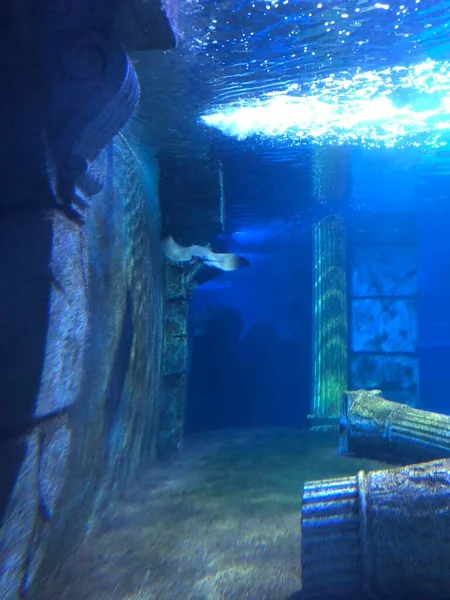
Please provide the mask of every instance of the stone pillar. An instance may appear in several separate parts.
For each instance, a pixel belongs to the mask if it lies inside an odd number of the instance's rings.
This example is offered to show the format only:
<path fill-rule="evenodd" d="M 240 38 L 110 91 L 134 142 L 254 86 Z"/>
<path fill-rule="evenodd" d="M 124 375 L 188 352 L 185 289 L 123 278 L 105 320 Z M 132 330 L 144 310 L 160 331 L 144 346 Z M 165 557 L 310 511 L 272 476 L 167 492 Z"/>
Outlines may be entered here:
<path fill-rule="evenodd" d="M 313 286 L 313 370 L 313 387 L 312 410 L 309 416 L 310 424 L 314 429 L 337 425 L 339 419 L 341 397 L 347 386 L 348 368 L 347 277 L 346 227 L 340 211 L 347 191 L 348 157 L 345 150 L 338 148 L 327 148 L 315 150 L 313 162 L 313 199 L 318 216 L 313 229 Z"/>
<path fill-rule="evenodd" d="M 202 268 L 202 264 L 188 266 L 166 260 L 165 267 L 164 306 L 164 338 L 160 412 L 157 449 L 157 455 L 161 458 L 166 458 L 175 454 L 181 449 L 184 432 L 185 408 L 186 407 L 189 358 L 188 306 L 190 297 L 195 286 L 194 279 L 195 274 Z"/>
<path fill-rule="evenodd" d="M 222 230 L 225 217 L 224 213 L 223 166 L 212 155 L 205 158 L 178 156 L 168 151 L 159 153 L 159 199 L 163 233 L 171 234 L 182 245 L 198 244 L 207 245 L 211 238 Z M 163 458 L 174 455 L 181 449 L 184 429 L 189 353 L 188 310 L 189 299 L 198 282 L 195 277 L 202 269 L 206 270 L 206 280 L 213 276 L 213 271 L 208 267 L 203 267 L 203 263 L 190 264 L 176 263 L 166 259 L 165 270 L 164 314 L 164 340 L 162 382 L 162 395 L 160 407 L 157 449 L 157 456 Z"/>
<path fill-rule="evenodd" d="M 157 452 L 158 457 L 164 457 L 172 455 L 181 448 L 183 433 L 184 413 L 187 385 L 187 359 L 188 355 L 187 312 L 188 308 L 185 287 L 185 279 L 183 266 L 166 261 L 165 268 L 164 309 L 164 332 L 163 359 L 160 412 Z"/>

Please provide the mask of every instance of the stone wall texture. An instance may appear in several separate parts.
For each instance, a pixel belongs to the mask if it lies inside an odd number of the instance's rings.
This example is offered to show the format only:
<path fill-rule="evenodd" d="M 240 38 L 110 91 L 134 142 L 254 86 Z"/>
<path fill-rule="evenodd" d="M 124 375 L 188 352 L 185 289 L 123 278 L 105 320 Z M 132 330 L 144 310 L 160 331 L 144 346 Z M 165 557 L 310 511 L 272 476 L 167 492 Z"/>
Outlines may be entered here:
<path fill-rule="evenodd" d="M 175 455 L 181 450 L 183 441 L 187 395 L 187 383 L 189 367 L 190 346 L 189 342 L 188 319 L 189 300 L 195 286 L 194 278 L 198 271 L 202 268 L 202 264 L 190 265 L 179 264 L 166 260 L 164 274 L 164 339 L 162 359 L 161 399 L 160 406 L 158 435 L 156 448 L 158 458 L 166 459 Z"/>
<path fill-rule="evenodd" d="M 3 301 L 1 307 L 0 381 L 4 394 L 1 405 L 0 462 L 0 599 L 12 600 L 26 594 L 28 598 L 44 598 L 55 569 L 74 546 L 88 538 L 106 501 L 131 482 L 144 462 L 155 457 L 158 430 L 163 334 L 163 264 L 160 247 L 156 164 L 143 166 L 122 133 L 102 152 L 94 167 L 105 177 L 104 190 L 92 198 L 91 206 L 85 210 L 83 227 L 58 214 L 27 210 L 0 221 L 0 247 L 3 277 L 0 285 Z"/>
<path fill-rule="evenodd" d="M 417 292 L 418 281 L 417 258 L 417 244 L 407 243 L 392 245 L 388 243 L 370 243 L 366 245 L 357 245 L 353 248 L 352 257 L 351 292 L 351 349 L 350 376 L 352 389 L 381 389 L 386 399 L 405 403 L 414 406 L 418 404 L 419 378 Z"/>

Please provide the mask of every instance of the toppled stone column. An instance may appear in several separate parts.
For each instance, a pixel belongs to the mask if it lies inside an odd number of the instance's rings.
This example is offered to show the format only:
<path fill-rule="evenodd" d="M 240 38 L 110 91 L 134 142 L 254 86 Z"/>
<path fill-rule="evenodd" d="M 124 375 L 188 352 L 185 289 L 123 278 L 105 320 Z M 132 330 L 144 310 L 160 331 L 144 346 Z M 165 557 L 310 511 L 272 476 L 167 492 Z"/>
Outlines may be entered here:
<path fill-rule="evenodd" d="M 382 398 L 381 391 L 358 390 L 344 393 L 340 425 L 339 454 L 351 453 L 362 456 L 368 456 L 379 459 L 396 458 L 401 461 L 414 462 L 450 457 L 450 417 L 448 416 L 413 408 L 407 405 L 389 401 Z"/>
<path fill-rule="evenodd" d="M 357 476 L 307 482 L 304 487 L 301 520 L 303 593 L 305 597 L 354 599 L 363 598 L 421 598 L 446 599 L 450 588 L 450 555 L 449 549 L 450 513 L 450 459 L 392 469 L 375 471 L 365 474 L 362 470 Z"/>

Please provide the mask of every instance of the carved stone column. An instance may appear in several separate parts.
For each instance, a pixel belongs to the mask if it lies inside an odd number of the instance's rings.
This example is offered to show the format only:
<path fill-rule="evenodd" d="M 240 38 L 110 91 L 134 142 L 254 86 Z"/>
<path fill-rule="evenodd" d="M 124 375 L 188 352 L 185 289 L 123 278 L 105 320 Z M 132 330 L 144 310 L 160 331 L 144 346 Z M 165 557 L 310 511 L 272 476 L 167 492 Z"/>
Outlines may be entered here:
<path fill-rule="evenodd" d="M 347 386 L 348 368 L 347 282 L 346 228 L 341 213 L 346 189 L 348 173 L 348 157 L 343 149 L 326 149 L 315 150 L 313 168 L 313 192 L 316 211 L 319 216 L 313 228 L 313 332 L 313 386 L 312 409 L 309 417 L 312 428 L 321 428 L 337 425 L 339 417 L 341 397 Z"/>

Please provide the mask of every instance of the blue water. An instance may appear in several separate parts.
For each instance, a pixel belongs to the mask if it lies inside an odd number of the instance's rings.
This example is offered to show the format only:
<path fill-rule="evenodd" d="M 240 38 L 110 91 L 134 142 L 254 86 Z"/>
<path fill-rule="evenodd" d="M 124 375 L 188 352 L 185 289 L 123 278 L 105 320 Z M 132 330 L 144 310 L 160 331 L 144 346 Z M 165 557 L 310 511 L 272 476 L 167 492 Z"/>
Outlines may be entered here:
<path fill-rule="evenodd" d="M 192 301 L 193 318 L 200 322 L 213 307 L 234 307 L 244 319 L 242 337 L 261 322 L 271 326 L 279 339 L 311 340 L 311 227 L 318 214 L 311 200 L 312 143 L 351 145 L 351 182 L 341 209 L 351 233 L 361 219 L 386 219 L 386 223 L 403 218 L 417 224 L 419 336 L 417 354 L 420 363 L 419 406 L 450 413 L 450 400 L 444 391 L 450 386 L 450 249 L 448 234 L 450 223 L 448 180 L 450 165 L 447 104 L 450 93 L 448 2 L 417 0 L 378 3 L 364 0 L 307 2 L 301 0 L 222 2 L 200 0 L 187 3 L 180 20 L 184 34 L 177 53 L 163 57 L 164 67 L 173 66 L 174 76 L 163 87 L 172 100 L 164 105 L 173 127 L 164 143 L 178 153 L 204 153 L 212 146 L 223 162 L 225 177 L 225 218 L 223 235 L 213 242 L 216 248 L 244 253 L 252 262 L 251 272 L 223 274 L 198 289 Z M 367 110 L 378 119 L 387 105 L 369 104 L 380 96 L 391 99 L 393 108 L 407 111 L 369 125 L 357 123 L 345 131 L 345 120 Z M 328 113 L 312 112 L 310 120 L 304 118 L 303 98 L 308 102 L 316 95 L 343 118 L 327 122 Z M 144 96 L 142 118 L 156 105 Z M 222 115 L 207 127 L 201 119 L 204 115 Z M 305 379 L 300 393 L 309 395 L 311 381 Z M 352 140 L 347 131 L 359 133 Z M 355 97 L 367 103 L 355 105 Z M 238 109 L 251 109 L 238 116 Z M 255 118 L 254 108 L 262 109 Z M 291 110 L 289 123 L 285 114 Z"/>

